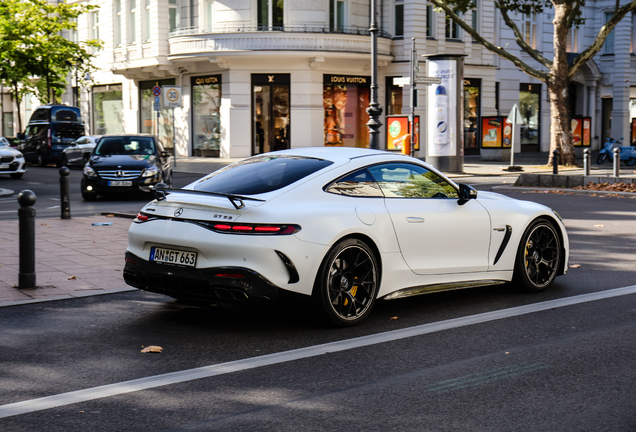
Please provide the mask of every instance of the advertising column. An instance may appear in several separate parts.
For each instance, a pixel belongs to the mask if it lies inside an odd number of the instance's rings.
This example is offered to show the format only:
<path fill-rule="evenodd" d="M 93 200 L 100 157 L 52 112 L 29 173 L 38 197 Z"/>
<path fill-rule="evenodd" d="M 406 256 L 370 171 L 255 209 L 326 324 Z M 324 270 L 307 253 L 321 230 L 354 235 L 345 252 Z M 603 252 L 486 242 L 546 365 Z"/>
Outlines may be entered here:
<path fill-rule="evenodd" d="M 464 115 L 463 102 L 463 55 L 432 55 L 427 57 L 427 76 L 432 77 L 437 77 L 441 78 L 441 83 L 428 86 L 427 95 L 427 156 L 426 161 L 441 171 L 452 172 L 463 172 L 463 119 Z"/>

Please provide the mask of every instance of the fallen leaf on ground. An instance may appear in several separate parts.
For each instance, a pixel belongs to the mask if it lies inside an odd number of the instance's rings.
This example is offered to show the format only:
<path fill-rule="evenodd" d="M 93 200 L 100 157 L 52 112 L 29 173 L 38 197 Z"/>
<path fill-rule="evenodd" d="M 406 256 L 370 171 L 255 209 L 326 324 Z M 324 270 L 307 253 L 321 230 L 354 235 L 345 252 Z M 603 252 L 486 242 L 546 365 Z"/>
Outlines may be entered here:
<path fill-rule="evenodd" d="M 570 265 L 571 268 L 580 268 L 581 266 L 577 264 L 573 265 Z"/>
<path fill-rule="evenodd" d="M 162 353 L 163 349 L 162 347 L 156 346 L 149 346 L 147 347 L 146 347 L 139 352 L 144 353 L 152 353 L 150 352 L 157 353 Z"/>
<path fill-rule="evenodd" d="M 110 214 L 106 215 L 106 217 L 115 217 L 115 215 L 113 214 Z"/>
<path fill-rule="evenodd" d="M 396 316 L 389 318 L 392 320 L 396 320 L 399 318 Z"/>
<path fill-rule="evenodd" d="M 76 276 L 71 276 L 67 278 L 69 279 L 67 280 L 76 280 Z"/>
<path fill-rule="evenodd" d="M 47 226 L 47 224 L 45 223 L 41 223 L 41 226 Z"/>
<path fill-rule="evenodd" d="M 596 224 L 598 225 L 594 225 L 594 227 L 604 227 L 604 225 L 602 224 Z"/>

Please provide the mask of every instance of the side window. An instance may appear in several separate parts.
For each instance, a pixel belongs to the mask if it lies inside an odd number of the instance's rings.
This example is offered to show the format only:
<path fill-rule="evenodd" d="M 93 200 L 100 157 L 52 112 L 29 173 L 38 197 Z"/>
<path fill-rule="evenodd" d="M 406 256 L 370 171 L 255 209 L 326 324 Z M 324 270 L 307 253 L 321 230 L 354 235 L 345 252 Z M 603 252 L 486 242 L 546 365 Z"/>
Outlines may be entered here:
<path fill-rule="evenodd" d="M 370 172 L 387 198 L 458 198 L 457 190 L 443 178 L 437 174 L 428 170 L 424 167 L 417 165 L 405 163 L 391 163 L 389 164 L 377 165 L 369 168 Z"/>
<path fill-rule="evenodd" d="M 368 170 L 364 169 L 346 175 L 343 177 L 335 181 L 325 188 L 325 191 L 330 193 L 349 196 L 362 197 L 384 197 L 384 196 L 378 184 L 377 184 Z"/>

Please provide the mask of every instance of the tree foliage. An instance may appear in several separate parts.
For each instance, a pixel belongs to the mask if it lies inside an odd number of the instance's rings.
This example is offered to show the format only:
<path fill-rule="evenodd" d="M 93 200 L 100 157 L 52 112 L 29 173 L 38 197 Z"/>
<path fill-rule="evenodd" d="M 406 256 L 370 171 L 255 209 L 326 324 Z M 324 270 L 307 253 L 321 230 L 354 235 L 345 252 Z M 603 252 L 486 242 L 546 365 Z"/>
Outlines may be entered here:
<path fill-rule="evenodd" d="M 77 19 L 80 15 L 96 8 L 95 6 L 63 3 L 50 4 L 45 0 L 1 0 L 0 5 L 0 79 L 12 89 L 12 93 L 19 106 L 25 94 L 35 92 L 40 100 L 48 103 L 56 101 L 56 97 L 62 94 L 71 72 L 80 76 L 93 69 L 91 62 L 93 56 L 91 48 L 101 48 L 101 42 L 97 40 L 90 40 L 83 42 L 75 42 L 64 36 L 77 29 Z M 20 117 L 18 113 L 18 128 L 22 129 Z"/>
<path fill-rule="evenodd" d="M 529 55 L 539 65 L 531 65 L 504 48 L 487 40 L 460 17 L 464 13 L 476 7 L 474 0 L 430 0 L 438 11 L 443 11 L 457 23 L 476 41 L 492 52 L 510 61 L 525 73 L 546 83 L 550 97 L 551 111 L 551 144 L 550 159 L 555 148 L 560 151 L 563 163 L 575 164 L 574 150 L 572 145 L 571 114 L 568 110 L 568 86 L 581 68 L 599 52 L 608 36 L 620 21 L 630 12 L 636 10 L 636 0 L 620 6 L 620 0 L 617 0 L 614 15 L 600 28 L 593 43 L 581 52 L 568 64 L 566 48 L 568 31 L 573 27 L 578 27 L 584 24 L 581 9 L 585 4 L 585 0 L 494 0 L 495 8 L 501 15 L 505 23 L 514 33 L 516 42 L 520 49 Z M 526 42 L 524 36 L 512 17 L 512 13 L 531 14 L 539 14 L 549 9 L 554 11 L 553 58 L 549 59 Z"/>

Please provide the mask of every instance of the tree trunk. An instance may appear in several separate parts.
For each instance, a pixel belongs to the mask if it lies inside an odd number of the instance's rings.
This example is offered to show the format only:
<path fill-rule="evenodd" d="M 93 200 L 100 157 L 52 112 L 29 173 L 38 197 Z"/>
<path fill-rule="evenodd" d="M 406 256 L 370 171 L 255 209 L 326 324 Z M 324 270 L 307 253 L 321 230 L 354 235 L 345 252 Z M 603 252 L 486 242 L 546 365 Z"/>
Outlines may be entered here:
<path fill-rule="evenodd" d="M 550 151 L 548 164 L 552 165 L 554 149 L 559 151 L 559 165 L 575 165 L 576 159 L 572 140 L 571 117 L 569 106 L 568 87 L 570 83 L 566 49 L 568 28 L 567 23 L 567 18 L 572 6 L 565 3 L 555 4 L 554 30 L 554 42 L 555 54 L 550 78 L 547 82 L 551 109 L 550 142 Z"/>

